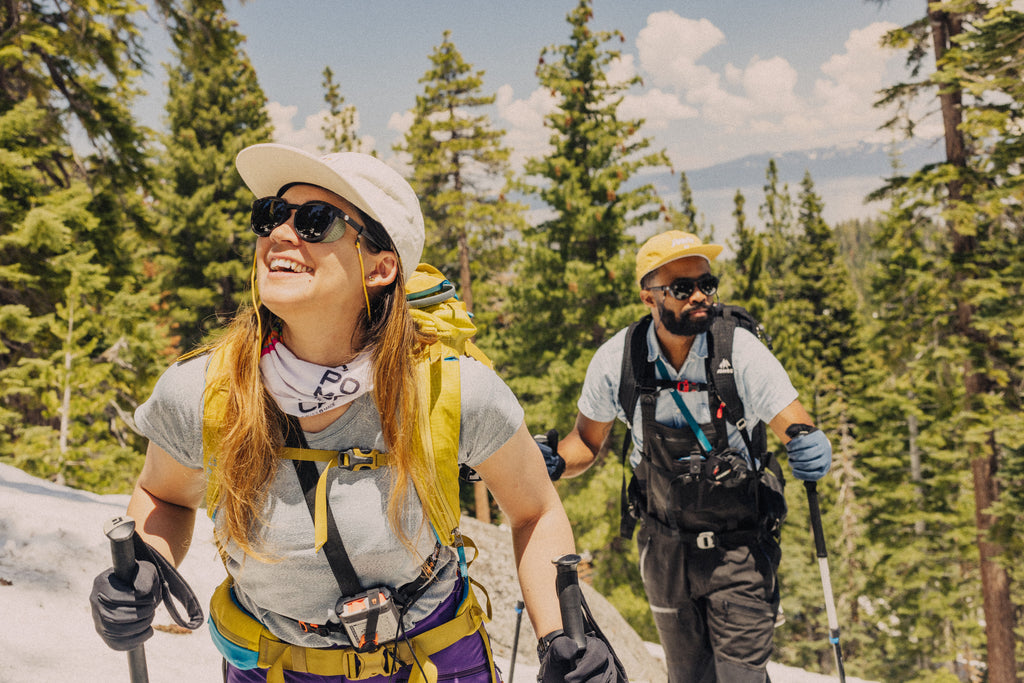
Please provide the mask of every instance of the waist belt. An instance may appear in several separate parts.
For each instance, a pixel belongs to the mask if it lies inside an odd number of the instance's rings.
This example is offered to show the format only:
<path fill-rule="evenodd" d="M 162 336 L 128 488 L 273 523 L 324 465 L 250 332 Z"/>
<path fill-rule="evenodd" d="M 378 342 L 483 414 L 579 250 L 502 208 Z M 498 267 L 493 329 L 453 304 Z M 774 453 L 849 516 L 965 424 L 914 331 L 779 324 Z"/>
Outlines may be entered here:
<path fill-rule="evenodd" d="M 480 632 L 492 669 L 493 659 L 484 624 L 491 616 L 479 603 L 469 585 L 454 617 L 445 623 L 411 637 L 385 644 L 371 652 L 358 652 L 352 648 L 310 648 L 284 642 L 277 638 L 263 625 L 240 607 L 231 596 L 231 581 L 230 577 L 217 589 L 211 602 L 210 619 L 215 642 L 227 658 L 223 641 L 253 653 L 248 668 L 267 668 L 267 683 L 284 683 L 284 670 L 327 676 L 343 676 L 351 680 L 361 680 L 375 676 L 391 676 L 404 666 L 412 665 L 409 683 L 437 683 L 437 669 L 428 657 L 474 633 Z"/>
<path fill-rule="evenodd" d="M 658 533 L 678 539 L 685 544 L 706 550 L 718 547 L 734 547 L 756 543 L 761 539 L 761 533 L 759 529 L 738 529 L 719 531 L 697 531 L 683 530 L 672 526 L 650 515 L 644 515 L 642 519 L 645 526 L 649 525 Z"/>

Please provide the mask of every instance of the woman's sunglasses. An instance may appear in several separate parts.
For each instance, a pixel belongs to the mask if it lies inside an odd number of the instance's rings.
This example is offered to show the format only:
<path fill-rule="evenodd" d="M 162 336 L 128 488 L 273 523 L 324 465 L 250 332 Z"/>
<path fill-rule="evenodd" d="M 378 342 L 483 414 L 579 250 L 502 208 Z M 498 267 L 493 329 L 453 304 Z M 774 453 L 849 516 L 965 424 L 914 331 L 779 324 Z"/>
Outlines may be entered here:
<path fill-rule="evenodd" d="M 325 202 L 313 201 L 299 205 L 289 203 L 278 197 L 264 197 L 253 201 L 251 215 L 251 229 L 257 236 L 268 237 L 273 230 L 287 221 L 294 211 L 294 228 L 302 240 L 310 243 L 333 242 L 343 237 L 347 225 L 352 227 L 360 236 L 364 235 L 364 228 L 345 212 L 339 208 Z M 366 238 L 381 249 L 390 248 L 381 244 L 367 233 Z"/>
<path fill-rule="evenodd" d="M 647 287 L 648 290 L 662 290 L 666 291 L 678 300 L 688 300 L 697 288 L 705 295 L 709 297 L 713 296 L 717 291 L 719 280 L 715 275 L 707 274 L 695 279 L 691 278 L 679 278 L 667 285 Z"/>

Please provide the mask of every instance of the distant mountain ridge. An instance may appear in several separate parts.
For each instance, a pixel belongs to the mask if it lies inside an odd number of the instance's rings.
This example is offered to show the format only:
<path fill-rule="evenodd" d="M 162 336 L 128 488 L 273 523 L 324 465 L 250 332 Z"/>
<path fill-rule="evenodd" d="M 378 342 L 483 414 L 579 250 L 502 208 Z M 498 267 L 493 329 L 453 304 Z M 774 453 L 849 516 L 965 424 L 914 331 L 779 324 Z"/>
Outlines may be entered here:
<path fill-rule="evenodd" d="M 851 177 L 886 177 L 892 173 L 892 161 L 888 145 L 861 142 L 849 147 L 831 147 L 789 152 L 754 154 L 700 169 L 676 169 L 686 173 L 691 189 L 696 192 L 700 191 L 732 189 L 763 185 L 769 161 L 775 159 L 781 181 L 793 185 L 799 183 L 808 170 L 816 184 Z M 943 149 L 940 143 L 920 142 L 905 146 L 900 155 L 901 167 L 910 171 L 928 163 L 934 163 L 942 160 Z M 678 193 L 678 176 L 665 172 L 649 178 L 660 189 L 673 193 Z"/>

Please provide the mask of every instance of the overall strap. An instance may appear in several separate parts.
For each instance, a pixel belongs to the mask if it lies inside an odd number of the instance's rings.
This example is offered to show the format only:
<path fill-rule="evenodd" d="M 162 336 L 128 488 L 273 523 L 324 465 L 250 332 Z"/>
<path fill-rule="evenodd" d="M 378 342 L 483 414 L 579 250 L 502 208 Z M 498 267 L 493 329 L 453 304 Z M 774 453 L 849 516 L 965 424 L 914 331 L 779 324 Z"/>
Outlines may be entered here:
<path fill-rule="evenodd" d="M 625 336 L 624 349 L 620 371 L 618 399 L 625 415 L 627 425 L 620 454 L 620 462 L 622 469 L 622 479 L 620 493 L 620 535 L 626 538 L 632 538 L 639 512 L 633 508 L 628 489 L 635 484 L 632 478 L 627 485 L 626 466 L 632 447 L 633 420 L 638 399 L 639 383 L 653 374 L 647 361 L 647 347 L 646 340 L 647 332 L 652 321 L 652 315 L 647 315 L 629 326 Z"/>

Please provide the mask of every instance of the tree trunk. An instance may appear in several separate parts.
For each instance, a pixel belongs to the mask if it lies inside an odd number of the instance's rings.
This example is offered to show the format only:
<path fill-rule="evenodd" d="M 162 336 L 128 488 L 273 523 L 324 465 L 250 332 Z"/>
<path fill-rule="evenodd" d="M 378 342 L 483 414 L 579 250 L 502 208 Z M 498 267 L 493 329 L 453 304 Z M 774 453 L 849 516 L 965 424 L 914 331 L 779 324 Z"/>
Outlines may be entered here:
<path fill-rule="evenodd" d="M 998 492 L 995 476 L 998 466 L 998 451 L 992 434 L 987 447 L 969 447 L 975 500 L 975 510 L 987 645 L 988 683 L 1017 683 L 1013 633 L 1015 620 L 1008 573 L 997 561 L 1002 549 L 988 540 L 993 521 L 988 511 L 997 500 Z M 959 127 L 962 121 L 962 99 L 960 90 L 943 86 L 939 94 L 944 130 L 947 163 L 965 170 L 967 151 L 963 135 Z M 931 3 L 927 3 L 937 66 L 951 45 L 952 38 L 962 32 L 962 16 L 931 9 Z M 966 406 L 975 405 L 989 382 L 968 360 L 963 370 Z M 977 248 L 977 236 L 961 234 L 950 220 L 948 225 L 955 258 L 960 262 L 970 261 L 970 256 Z M 972 327 L 974 310 L 969 301 L 961 298 L 956 303 L 956 330 L 961 339 L 968 340 L 978 338 Z M 949 208 L 972 198 L 963 196 L 963 182 L 957 178 L 947 184 Z M 961 269 L 954 277 L 957 290 L 962 291 L 962 285 L 969 276 Z"/>

